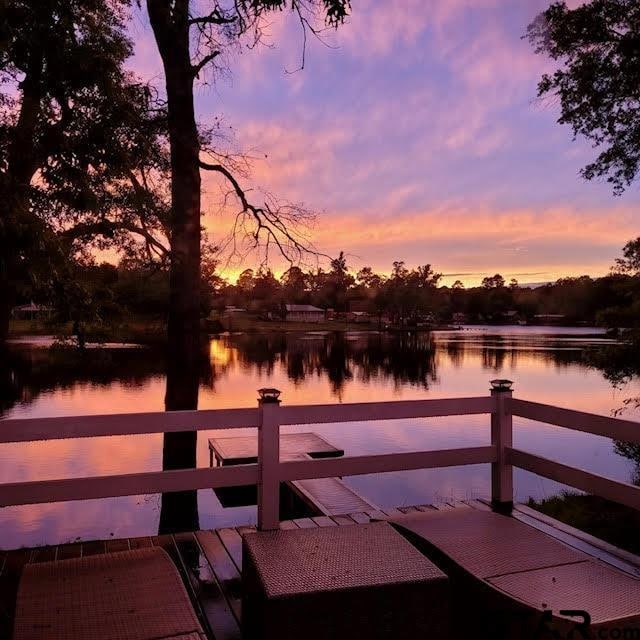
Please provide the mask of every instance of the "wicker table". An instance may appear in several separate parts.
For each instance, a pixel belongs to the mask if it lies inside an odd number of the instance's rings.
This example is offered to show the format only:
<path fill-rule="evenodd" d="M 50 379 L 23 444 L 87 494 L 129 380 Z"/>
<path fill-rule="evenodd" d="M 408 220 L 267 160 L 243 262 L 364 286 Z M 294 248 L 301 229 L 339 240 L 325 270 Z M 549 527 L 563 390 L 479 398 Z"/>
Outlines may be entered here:
<path fill-rule="evenodd" d="M 429 638 L 435 640 L 448 637 L 449 584 L 446 576 L 387 523 L 381 522 L 361 525 L 253 533 L 245 534 L 243 541 L 243 595 L 242 618 L 244 638 L 311 640 L 333 638 L 394 638 Z"/>

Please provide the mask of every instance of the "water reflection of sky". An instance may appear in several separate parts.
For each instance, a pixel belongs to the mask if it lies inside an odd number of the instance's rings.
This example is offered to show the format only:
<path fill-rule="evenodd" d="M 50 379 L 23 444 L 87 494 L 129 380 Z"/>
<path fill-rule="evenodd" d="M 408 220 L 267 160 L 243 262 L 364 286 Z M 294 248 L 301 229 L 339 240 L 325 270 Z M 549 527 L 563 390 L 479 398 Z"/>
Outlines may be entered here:
<path fill-rule="evenodd" d="M 564 331 L 553 336 L 519 327 L 514 330 L 475 330 L 470 332 L 437 334 L 434 339 L 403 340 L 381 334 L 353 334 L 342 340 L 331 334 L 254 336 L 234 335 L 210 341 L 209 367 L 202 380 L 200 408 L 255 406 L 257 389 L 265 385 L 281 388 L 284 403 L 296 404 L 471 396 L 488 394 L 489 380 L 496 376 L 514 379 L 516 396 L 607 415 L 620 406 L 623 398 L 596 369 L 585 366 L 581 351 L 596 348 L 603 337 L 589 338 L 590 330 Z M 151 366 L 149 354 L 129 351 L 122 362 L 116 358 L 102 363 L 98 374 L 66 367 L 62 376 L 52 364 L 47 350 L 38 349 L 39 354 L 16 366 L 21 383 L 16 403 L 4 413 L 4 417 L 54 416 L 162 410 L 164 393 L 163 365 Z M 159 496 L 134 497 L 0 509 L 0 546 L 11 547 L 72 540 L 150 534 L 158 532 Z M 0 482 L 160 470 L 162 441 L 161 435 L 70 440 L 0 445 Z M 476 446 L 489 444 L 489 416 L 463 416 L 447 418 L 292 427 L 286 430 L 315 430 L 350 454 L 359 454 Z M 383 507 L 489 495 L 489 472 L 486 465 L 459 468 L 424 470 L 348 478 L 348 482 L 373 502 Z M 514 446 L 628 482 L 635 467 L 632 462 L 615 454 L 611 440 L 515 418 Z M 255 521 L 255 507 L 223 509 L 211 490 L 199 492 L 200 525 L 202 529 Z M 560 488 L 557 484 L 517 470 L 515 480 L 517 499 L 552 495 Z M 199 434 L 198 465 L 208 465 L 207 432 Z M 561 348 L 575 342 L 570 353 Z"/>

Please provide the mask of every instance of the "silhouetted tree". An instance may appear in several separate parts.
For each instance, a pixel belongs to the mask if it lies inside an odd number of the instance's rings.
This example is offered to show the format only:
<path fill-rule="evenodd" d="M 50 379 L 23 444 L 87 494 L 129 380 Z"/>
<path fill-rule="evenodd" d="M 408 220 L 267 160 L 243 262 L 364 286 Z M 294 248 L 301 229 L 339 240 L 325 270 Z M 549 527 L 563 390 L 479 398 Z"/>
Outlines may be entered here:
<path fill-rule="evenodd" d="M 570 10 L 565 2 L 555 2 L 529 25 L 526 35 L 538 53 L 545 54 L 562 65 L 551 74 L 544 74 L 538 86 L 539 97 L 556 96 L 560 99 L 561 113 L 558 123 L 570 125 L 575 136 L 583 136 L 599 149 L 598 157 L 580 171 L 587 180 L 606 176 L 616 194 L 621 193 L 636 177 L 640 164 L 640 63 L 640 4 L 635 0 L 591 0 Z"/>
<path fill-rule="evenodd" d="M 293 265 L 282 274 L 281 279 L 283 291 L 283 295 L 285 302 L 292 303 L 302 303 L 306 301 L 308 296 L 308 277 L 299 266 Z"/>
<path fill-rule="evenodd" d="M 167 253 L 164 224 L 166 209 L 161 181 L 166 166 L 161 144 L 165 121 L 163 110 L 156 107 L 152 92 L 124 70 L 124 62 L 132 51 L 125 24 L 127 0 L 15 0 L 0 6 L 0 129 L 0 343 L 6 338 L 9 314 L 19 285 L 45 289 L 74 275 L 74 265 L 68 269 L 68 259 L 78 253 L 86 257 L 93 246 L 103 249 L 116 245 L 132 256 L 142 250 L 164 258 Z"/>
<path fill-rule="evenodd" d="M 194 101 L 194 83 L 200 75 L 220 62 L 226 49 L 235 46 L 243 35 L 250 34 L 254 43 L 259 42 L 264 18 L 269 12 L 289 8 L 296 12 L 304 31 L 313 30 L 307 11 L 320 8 L 329 24 L 336 26 L 346 18 L 349 0 L 242 0 L 226 3 L 216 1 L 198 2 L 191 0 L 146 0 L 149 18 L 163 65 L 167 102 L 171 173 L 171 213 L 169 223 L 171 239 L 170 295 L 168 326 L 169 368 L 165 404 L 167 410 L 197 408 L 200 349 L 201 169 L 213 172 L 223 179 L 239 205 L 234 231 L 250 238 L 254 246 L 265 245 L 267 255 L 272 244 L 289 259 L 300 256 L 306 247 L 304 240 L 295 230 L 295 222 L 307 214 L 302 207 L 279 202 L 268 196 L 262 204 L 251 203 L 240 182 L 241 174 L 232 159 L 203 146 L 203 137 L 197 123 Z M 165 434 L 163 468 L 195 467 L 196 437 L 194 433 Z M 161 515 L 162 524 L 171 526 L 172 517 Z M 177 509 L 185 496 L 170 499 Z M 181 526 L 193 526 L 194 522 L 184 522 Z M 195 507 L 195 495 L 188 498 Z"/>

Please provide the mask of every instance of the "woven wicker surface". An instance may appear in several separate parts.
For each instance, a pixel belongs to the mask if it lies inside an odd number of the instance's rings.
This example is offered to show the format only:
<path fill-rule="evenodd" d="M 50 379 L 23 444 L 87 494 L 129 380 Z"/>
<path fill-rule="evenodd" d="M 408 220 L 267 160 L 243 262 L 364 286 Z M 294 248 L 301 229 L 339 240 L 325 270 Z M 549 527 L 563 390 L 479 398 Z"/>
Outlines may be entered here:
<path fill-rule="evenodd" d="M 436 546 L 464 569 L 482 579 L 518 571 L 525 571 L 586 560 L 587 556 L 512 518 L 485 511 L 466 509 L 454 509 L 449 511 L 436 511 L 425 513 L 411 513 L 393 520 L 398 525 L 407 529 Z"/>
<path fill-rule="evenodd" d="M 539 609 L 552 609 L 556 614 L 560 610 L 583 610 L 589 613 L 593 624 L 633 616 L 640 616 L 640 580 L 604 566 L 594 561 L 587 561 L 579 563 L 513 574 L 490 579 L 489 582 L 510 595 Z"/>
<path fill-rule="evenodd" d="M 164 550 L 155 547 L 67 560 L 26 565 L 20 582 L 16 607 L 14 640 L 158 640 L 171 637 L 193 640 L 205 637 L 176 568 Z"/>
<path fill-rule="evenodd" d="M 253 564 L 258 572 L 264 589 L 268 597 L 381 585 L 406 583 L 441 579 L 445 580 L 446 576 L 389 525 L 385 522 L 348 527 L 334 527 L 255 533 L 244 535 L 245 547 Z"/>

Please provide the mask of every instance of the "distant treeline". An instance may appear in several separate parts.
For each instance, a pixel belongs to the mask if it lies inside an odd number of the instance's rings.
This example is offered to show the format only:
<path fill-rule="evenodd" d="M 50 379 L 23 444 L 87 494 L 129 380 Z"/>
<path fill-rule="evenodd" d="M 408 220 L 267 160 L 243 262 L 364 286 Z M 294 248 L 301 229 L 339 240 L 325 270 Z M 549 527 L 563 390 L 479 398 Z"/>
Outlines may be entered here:
<path fill-rule="evenodd" d="M 485 278 L 479 286 L 467 288 L 459 281 L 450 286 L 441 285 L 442 275 L 434 271 L 429 264 L 410 270 L 402 261 L 394 262 L 389 276 L 376 273 L 368 266 L 354 273 L 348 267 L 344 255 L 340 254 L 327 269 L 304 270 L 294 265 L 277 278 L 270 269 L 244 270 L 233 284 L 220 277 L 211 268 L 202 279 L 202 318 L 232 306 L 264 318 L 283 318 L 284 304 L 310 304 L 323 309 L 333 309 L 338 315 L 349 312 L 367 316 L 370 322 L 383 322 L 398 326 L 446 323 L 477 323 L 554 322 L 560 324 L 589 323 L 612 327 L 637 327 L 640 314 L 640 276 L 634 270 L 622 269 L 599 279 L 586 276 L 566 278 L 536 288 L 522 287 L 513 278 L 508 284 L 500 274 Z M 168 271 L 152 270 L 122 262 L 119 266 L 108 264 L 80 267 L 72 292 L 65 291 L 49 302 L 55 304 L 58 319 L 89 322 L 117 320 L 124 316 L 150 316 L 160 319 L 167 315 L 169 286 Z"/>

